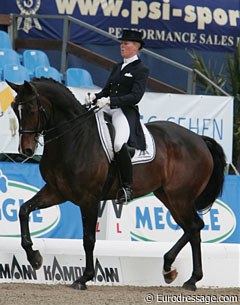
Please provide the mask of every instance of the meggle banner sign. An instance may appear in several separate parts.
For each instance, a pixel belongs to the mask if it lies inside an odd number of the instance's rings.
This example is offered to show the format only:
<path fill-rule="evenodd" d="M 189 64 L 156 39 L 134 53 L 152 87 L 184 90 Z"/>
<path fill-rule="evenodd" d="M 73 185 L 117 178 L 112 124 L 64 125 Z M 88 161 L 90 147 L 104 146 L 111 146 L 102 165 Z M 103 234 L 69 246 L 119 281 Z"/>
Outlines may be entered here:
<path fill-rule="evenodd" d="M 170 213 L 164 205 L 152 194 L 133 200 L 127 206 L 118 205 L 113 201 L 102 201 L 99 207 L 98 218 L 96 229 L 96 233 L 97 239 L 105 240 L 146 241 L 175 242 L 183 233 L 182 229 L 176 224 Z M 5 162 L 0 162 L 0 237 L 15 237 L 20 238 L 20 229 L 18 215 L 20 207 L 23 203 L 33 197 L 44 184 L 39 172 L 38 164 L 17 164 Z M 209 212 L 200 215 L 205 222 L 205 226 L 201 233 L 203 242 L 214 243 L 240 243 L 240 211 L 239 207 L 240 199 L 240 177 L 232 176 L 225 176 L 225 182 L 222 196 L 217 199 Z M 35 211 L 30 214 L 29 223 L 32 237 L 51 238 L 59 238 L 82 239 L 82 221 L 79 207 L 69 202 L 49 208 Z"/>
<path fill-rule="evenodd" d="M 139 29 L 143 32 L 146 43 L 146 47 L 181 47 L 179 48 L 192 47 L 202 49 L 223 50 L 232 50 L 237 46 L 239 39 L 240 21 L 239 2 L 235 1 L 217 0 L 219 1 L 209 0 L 168 0 L 155 1 L 143 0 L 139 1 L 129 0 L 93 0 L 89 1 L 81 0 L 52 0 L 48 1 L 36 0 L 28 1 L 20 0 L 1 1 L 0 7 L 0 11 L 6 14 L 11 13 L 26 14 L 24 15 L 35 14 L 68 15 L 93 25 L 107 32 L 119 37 L 123 28 Z M 50 38 L 59 39 L 62 35 L 62 27 L 59 21 L 48 19 L 44 20 L 28 17 L 20 17 L 18 21 L 18 28 L 33 37 Z M 72 34 L 73 41 L 81 43 L 112 43 L 111 41 L 101 36 L 84 29 L 73 27 Z"/>
<path fill-rule="evenodd" d="M 183 231 L 179 225 L 175 222 L 170 213 L 163 203 L 156 198 L 153 194 L 152 194 L 133 200 L 127 206 L 121 206 L 117 205 L 113 202 L 102 202 L 99 211 L 99 217 L 97 227 L 97 236 L 101 239 L 123 240 L 144 241 L 175 242 L 183 235 Z M 240 243 L 240 211 L 239 207 L 240 199 L 240 178 L 235 176 L 225 176 L 225 180 L 223 194 L 214 203 L 210 211 L 198 214 L 204 221 L 205 225 L 201 233 L 202 242 L 207 243 Z"/>
<path fill-rule="evenodd" d="M 25 202 L 30 199 L 43 187 L 44 183 L 39 172 L 38 165 L 34 164 L 17 164 L 5 162 L 0 162 L 0 237 L 20 237 L 20 228 L 18 215 L 21 205 Z M 29 223 L 31 236 L 36 237 L 73 238 L 82 238 L 82 230 L 80 209 L 69 202 L 65 203 L 65 204 L 44 209 L 34 211 L 30 214 Z"/>

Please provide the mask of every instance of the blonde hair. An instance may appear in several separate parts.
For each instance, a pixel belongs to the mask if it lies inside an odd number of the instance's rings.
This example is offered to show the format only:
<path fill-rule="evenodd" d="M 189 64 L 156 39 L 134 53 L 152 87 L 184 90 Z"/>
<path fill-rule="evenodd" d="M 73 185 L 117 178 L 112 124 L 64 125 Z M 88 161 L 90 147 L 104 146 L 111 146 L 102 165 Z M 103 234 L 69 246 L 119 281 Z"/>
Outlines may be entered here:
<path fill-rule="evenodd" d="M 141 47 L 141 43 L 139 42 L 133 41 L 134 45 L 136 45 L 138 48 L 139 51 Z"/>

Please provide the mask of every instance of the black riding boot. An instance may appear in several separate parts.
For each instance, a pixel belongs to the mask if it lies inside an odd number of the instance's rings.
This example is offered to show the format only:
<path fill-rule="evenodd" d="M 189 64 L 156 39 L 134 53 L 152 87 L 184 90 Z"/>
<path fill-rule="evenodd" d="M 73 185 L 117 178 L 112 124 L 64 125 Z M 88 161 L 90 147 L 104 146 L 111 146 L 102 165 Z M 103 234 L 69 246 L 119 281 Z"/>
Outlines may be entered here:
<path fill-rule="evenodd" d="M 119 169 L 121 181 L 119 182 L 122 184 L 122 188 L 119 190 L 116 203 L 121 204 L 122 204 L 131 200 L 132 198 L 132 187 L 131 189 L 132 181 L 132 167 L 131 158 L 129 152 L 127 148 L 127 144 L 124 144 L 121 149 L 117 154 L 116 152 L 116 159 Z"/>

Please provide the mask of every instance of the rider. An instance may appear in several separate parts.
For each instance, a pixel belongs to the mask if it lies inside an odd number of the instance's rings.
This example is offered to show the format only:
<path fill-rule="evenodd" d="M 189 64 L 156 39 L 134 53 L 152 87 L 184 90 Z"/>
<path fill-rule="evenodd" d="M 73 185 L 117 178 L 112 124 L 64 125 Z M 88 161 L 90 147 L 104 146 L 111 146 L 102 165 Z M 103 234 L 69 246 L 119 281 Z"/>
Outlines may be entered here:
<path fill-rule="evenodd" d="M 144 93 L 149 72 L 148 68 L 142 63 L 138 56 L 138 51 L 143 47 L 144 43 L 141 32 L 134 30 L 123 30 L 122 36 L 119 40 L 121 41 L 120 47 L 121 55 L 123 58 L 123 62 L 116 64 L 113 69 L 102 91 L 98 93 L 88 95 L 85 99 L 86 104 L 94 102 L 100 108 L 104 107 L 104 111 L 108 113 L 112 118 L 112 122 L 115 129 L 114 148 L 116 161 L 119 167 L 122 185 L 122 190 L 118 199 L 118 203 L 122 203 L 129 201 L 133 198 L 132 189 L 132 168 L 131 159 L 127 144 L 132 147 L 142 150 L 146 150 L 146 145 L 144 136 L 140 121 L 140 116 L 137 105 L 140 101 Z"/>

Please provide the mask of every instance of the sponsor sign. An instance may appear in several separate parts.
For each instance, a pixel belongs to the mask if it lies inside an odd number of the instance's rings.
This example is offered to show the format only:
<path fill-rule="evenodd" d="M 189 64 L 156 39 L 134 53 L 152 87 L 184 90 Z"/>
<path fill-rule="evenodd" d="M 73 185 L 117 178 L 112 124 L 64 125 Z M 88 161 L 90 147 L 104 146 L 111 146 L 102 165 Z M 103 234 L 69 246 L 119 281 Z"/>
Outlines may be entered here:
<path fill-rule="evenodd" d="M 152 194 L 133 200 L 126 206 L 115 205 L 114 201 L 102 202 L 100 208 L 97 229 L 97 236 L 101 239 L 123 240 L 144 241 L 175 242 L 182 236 L 183 230 L 175 222 L 167 208 Z M 230 176 L 226 175 L 223 193 L 215 202 L 209 212 L 199 213 L 200 217 L 204 220 L 205 226 L 201 232 L 202 243 L 240 243 L 240 225 L 239 221 L 240 217 L 239 205 L 240 199 L 240 178 L 235 176 Z M 107 224 L 105 220 L 106 215 L 108 215 Z"/>
<path fill-rule="evenodd" d="M 169 94 L 149 93 L 145 93 L 143 99 L 139 105 L 141 115 L 144 122 L 149 122 L 159 120 L 170 121 L 182 126 L 200 135 L 208 136 L 214 139 L 223 147 L 228 163 L 231 163 L 232 158 L 233 120 L 233 98 L 231 97 L 206 96 L 202 95 L 187 95 Z"/>
<path fill-rule="evenodd" d="M 0 213 L 0 237 L 20 237 L 20 231 L 18 215 L 21 205 L 29 199 L 33 197 L 39 190 L 39 189 L 27 184 L 12 180 L 8 180 L 0 171 L 0 183 L 1 193 L 0 206 L 1 204 Z M 59 206 L 50 207 L 47 211 L 46 209 L 33 211 L 30 216 L 29 221 L 31 236 L 37 237 L 52 231 L 59 223 L 61 216 Z"/>
<path fill-rule="evenodd" d="M 100 204 L 96 229 L 97 239 L 107 240 L 138 241 L 151 241 L 174 242 L 183 234 L 182 230 L 175 222 L 169 212 L 162 203 L 151 194 L 132 201 L 126 206 L 116 205 L 114 201 L 102 201 Z M 34 164 L 17 164 L 5 162 L 0 162 L 0 237 L 20 237 L 20 232 L 18 215 L 20 206 L 26 201 L 34 196 L 38 190 L 42 188 L 44 182 L 40 176 L 38 165 Z M 240 216 L 239 204 L 240 200 L 240 178 L 236 176 L 230 176 L 226 175 L 223 193 L 215 202 L 211 210 L 201 215 L 205 223 L 205 226 L 201 233 L 203 242 L 208 243 L 240 243 L 240 226 L 239 222 Z M 29 224 L 32 237 L 51 238 L 70 238 L 77 239 L 82 238 L 82 226 L 80 208 L 69 202 L 49 208 L 35 211 L 30 214 Z"/>
<path fill-rule="evenodd" d="M 60 243 L 55 239 L 34 239 L 35 248 L 39 250 L 43 257 L 43 266 L 37 271 L 33 269 L 27 260 L 25 253 L 21 249 L 17 239 L 11 239 L 1 238 L 0 242 L 2 246 L 0 256 L 0 282 L 55 284 L 70 284 L 77 279 L 82 276 L 85 269 L 85 259 L 83 247 L 79 245 L 79 241 L 73 240 L 65 240 Z M 93 280 L 88 282 L 88 285 L 110 285 L 161 286 L 167 286 L 161 274 L 164 254 L 172 247 L 172 243 L 148 242 L 147 248 L 144 242 L 139 243 L 128 241 L 97 241 L 94 253 L 94 276 Z M 239 287 L 239 275 L 236 271 L 236 267 L 239 262 L 239 245 L 221 244 L 202 244 L 204 272 L 204 279 L 199 283 L 199 287 Z M 191 271 L 191 250 L 186 246 L 181 252 L 174 264 L 180 274 L 171 286 L 180 286 L 188 278 Z M 219 265 L 224 276 L 218 276 Z"/>
<path fill-rule="evenodd" d="M 30 1 L 20 0 L 1 2 L 0 7 L 2 13 L 5 14 L 15 13 L 23 15 L 18 20 L 18 29 L 25 35 L 36 38 L 59 39 L 62 35 L 62 26 L 59 26 L 59 21 L 51 19 L 39 20 L 30 16 L 31 14 L 71 16 L 88 23 L 118 37 L 120 36 L 123 28 L 137 29 L 143 32 L 144 39 L 146 40 L 146 47 L 160 48 L 165 47 L 173 47 L 184 48 L 189 47 L 209 50 L 232 51 L 237 45 L 240 39 L 239 34 L 240 25 L 239 6 L 238 1 L 233 1 L 229 2 L 224 0 L 212 1 L 203 0 L 200 4 L 198 0 L 168 0 L 154 1 L 144 0 L 140 1 L 128 0 L 96 0 L 90 1 L 70 0 L 58 0 L 48 1 L 34 0 Z M 112 44 L 112 41 L 102 36 L 83 28 L 80 30 L 72 30 L 71 39 L 78 43 L 89 43 Z"/>
<path fill-rule="evenodd" d="M 131 215 L 134 215 L 134 221 L 130 230 L 131 239 L 141 241 L 163 241 L 176 240 L 182 236 L 183 232 L 180 226 L 176 224 L 170 213 L 161 202 L 152 195 L 148 196 L 132 202 L 129 207 Z M 228 238 L 233 233 L 236 228 L 236 218 L 234 213 L 229 206 L 220 200 L 216 200 L 211 210 L 204 214 L 200 214 L 204 221 L 205 225 L 202 231 L 201 238 L 202 236 L 202 242 L 222 242 Z M 162 232 L 165 231 L 162 236 Z"/>
<path fill-rule="evenodd" d="M 132 201 L 128 206 L 116 205 L 114 201 L 102 201 L 100 204 L 97 224 L 96 229 L 97 239 L 116 240 L 159 241 L 164 242 L 175 241 L 183 234 L 182 230 L 175 222 L 170 213 L 162 203 L 151 194 Z M 16 164 L 5 162 L 0 162 L 0 237 L 20 237 L 20 232 L 18 215 L 20 206 L 29 199 L 33 197 L 36 193 L 44 184 L 39 172 L 38 165 L 34 164 Z M 228 242 L 233 243 L 240 243 L 240 226 L 239 222 L 240 216 L 239 206 L 240 198 L 240 178 L 235 176 L 225 176 L 225 182 L 223 194 L 215 202 L 211 210 L 201 215 L 205 223 L 205 227 L 202 231 L 202 241 L 210 243 Z M 82 232 L 81 215 L 78 207 L 69 202 L 58 206 L 31 212 L 29 221 L 31 234 L 34 237 L 65 238 L 82 238 Z"/>
<path fill-rule="evenodd" d="M 28 200 L 32 198 L 44 185 L 44 182 L 41 177 L 39 170 L 38 165 L 34 164 L 17 164 L 5 162 L 0 162 L 0 237 L 20 237 L 19 212 L 20 207 Z M 46 209 L 36 210 L 31 213 L 29 219 L 30 232 L 32 237 L 78 238 L 82 238 L 82 230 L 80 209 L 68 201 L 64 204 L 54 206 Z M 68 222 L 70 218 L 72 222 Z"/>
<path fill-rule="evenodd" d="M 44 254 L 44 262 L 45 262 L 39 271 L 34 270 L 22 255 L 14 254 L 7 257 L 1 257 L 0 266 L 0 281 L 6 282 L 10 281 L 19 282 L 29 282 L 34 283 L 43 282 L 49 284 L 60 284 L 58 283 L 70 284 L 82 276 L 85 269 L 84 257 L 80 256 L 80 261 L 78 255 L 71 255 L 71 259 L 65 255 L 50 255 Z M 116 285 L 122 282 L 121 270 L 119 261 L 117 258 L 95 257 L 94 266 L 95 274 L 93 280 L 88 283 L 91 284 L 112 284 Z"/>

